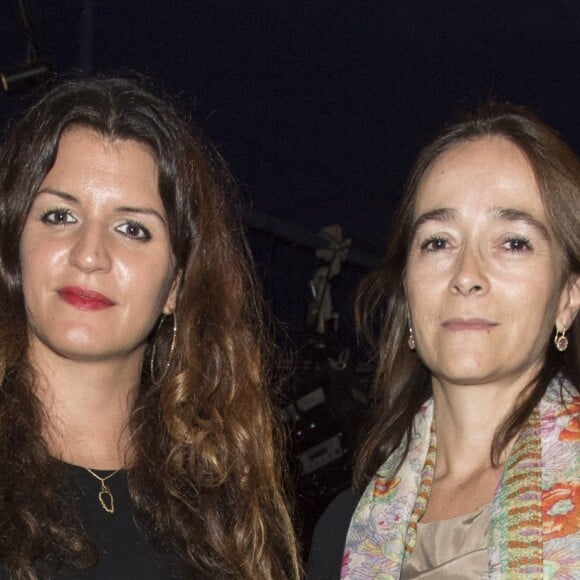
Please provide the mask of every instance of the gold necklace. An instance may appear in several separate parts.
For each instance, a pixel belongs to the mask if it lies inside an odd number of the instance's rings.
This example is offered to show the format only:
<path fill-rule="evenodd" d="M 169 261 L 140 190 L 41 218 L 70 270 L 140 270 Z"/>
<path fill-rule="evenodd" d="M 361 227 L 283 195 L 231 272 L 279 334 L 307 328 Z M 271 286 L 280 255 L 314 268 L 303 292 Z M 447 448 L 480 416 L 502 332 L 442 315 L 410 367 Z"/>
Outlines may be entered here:
<path fill-rule="evenodd" d="M 102 507 L 106 512 L 111 514 L 115 512 L 114 498 L 111 491 L 110 487 L 104 483 L 122 470 L 120 468 L 114 471 L 105 477 L 101 477 L 92 470 L 88 468 L 85 468 L 89 473 L 101 482 L 101 490 L 99 491 L 98 498 L 100 503 Z"/>

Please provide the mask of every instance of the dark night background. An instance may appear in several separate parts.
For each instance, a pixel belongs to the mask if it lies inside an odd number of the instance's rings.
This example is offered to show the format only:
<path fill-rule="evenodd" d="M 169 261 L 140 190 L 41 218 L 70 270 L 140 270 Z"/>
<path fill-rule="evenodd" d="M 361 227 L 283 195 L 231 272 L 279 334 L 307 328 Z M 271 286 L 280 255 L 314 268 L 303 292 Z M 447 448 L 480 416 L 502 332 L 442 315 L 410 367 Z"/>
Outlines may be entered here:
<path fill-rule="evenodd" d="M 39 53 L 58 73 L 81 68 L 97 72 L 138 71 L 154 78 L 164 90 L 179 97 L 211 136 L 239 179 L 245 204 L 259 214 L 275 218 L 292 239 L 249 226 L 248 233 L 266 295 L 295 349 L 305 342 L 304 321 L 309 299 L 308 283 L 317 265 L 313 250 L 296 241 L 334 223 L 341 225 L 353 248 L 371 260 L 380 253 L 405 175 L 421 145 L 457 110 L 492 98 L 527 105 L 562 134 L 576 153 L 580 153 L 579 95 L 580 87 L 580 5 L 577 0 L 411 0 L 352 2 L 337 0 L 271 0 L 267 2 L 127 0 L 25 0 Z M 17 0 L 0 0 L 0 73 L 25 61 L 27 44 Z M 333 282 L 333 301 L 342 323 L 329 340 L 335 350 L 354 344 L 350 314 L 352 293 L 365 268 L 347 262 Z M 30 94 L 0 94 L 0 128 L 30 100 Z M 329 482 L 323 483 L 320 503 L 327 501 Z M 342 474 L 335 475 L 336 487 L 342 486 Z M 326 373 L 327 389 L 334 385 Z"/>

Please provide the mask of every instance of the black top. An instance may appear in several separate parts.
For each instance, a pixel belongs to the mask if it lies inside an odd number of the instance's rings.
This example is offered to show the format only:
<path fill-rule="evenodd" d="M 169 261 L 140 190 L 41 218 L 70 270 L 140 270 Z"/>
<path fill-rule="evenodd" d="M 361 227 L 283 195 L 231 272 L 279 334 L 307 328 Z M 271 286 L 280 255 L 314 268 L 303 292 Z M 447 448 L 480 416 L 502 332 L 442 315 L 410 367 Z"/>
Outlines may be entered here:
<path fill-rule="evenodd" d="M 360 498 L 360 494 L 348 488 L 335 498 L 325 511 L 318 522 L 314 532 L 307 568 L 307 580 L 340 580 L 342 558 L 347 534 L 352 516 Z"/>
<path fill-rule="evenodd" d="M 70 465 L 70 469 L 73 483 L 78 493 L 76 501 L 78 510 L 88 536 L 98 549 L 99 561 L 96 567 L 77 576 L 86 579 L 129 579 L 156 580 L 181 579 L 186 577 L 182 566 L 175 556 L 157 553 L 148 542 L 144 533 L 135 520 L 125 472 L 119 472 L 105 482 L 111 490 L 115 504 L 115 513 L 109 514 L 103 509 L 99 501 L 99 492 L 101 488 L 101 482 L 91 475 L 86 469 Z M 92 470 L 101 477 L 105 477 L 112 472 Z"/>
<path fill-rule="evenodd" d="M 187 578 L 184 567 L 176 556 L 156 552 L 150 544 L 134 516 L 125 472 L 121 471 L 106 481 L 114 499 L 115 512 L 110 514 L 105 511 L 98 500 L 102 483 L 83 468 L 71 465 L 65 465 L 70 474 L 73 493 L 71 500 L 75 505 L 86 533 L 98 550 L 99 560 L 95 567 L 82 572 L 62 570 L 50 578 L 55 580 L 77 578 L 85 580 L 93 579 L 106 580 L 179 580 Z M 105 477 L 112 472 L 93 470 L 98 476 Z M 8 578 L 7 573 L 0 570 L 0 578 Z"/>

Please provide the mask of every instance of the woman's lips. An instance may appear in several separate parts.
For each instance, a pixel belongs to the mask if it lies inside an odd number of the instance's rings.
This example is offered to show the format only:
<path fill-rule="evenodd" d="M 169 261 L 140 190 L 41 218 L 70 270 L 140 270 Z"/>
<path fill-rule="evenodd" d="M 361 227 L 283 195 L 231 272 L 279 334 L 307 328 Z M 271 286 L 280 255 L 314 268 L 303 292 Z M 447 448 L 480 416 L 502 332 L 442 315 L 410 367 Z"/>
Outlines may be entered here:
<path fill-rule="evenodd" d="M 66 302 L 76 308 L 83 310 L 100 310 L 114 306 L 115 303 L 106 296 L 98 292 L 84 288 L 75 286 L 69 286 L 58 290 L 59 296 Z"/>
<path fill-rule="evenodd" d="M 445 329 L 453 331 L 489 331 L 498 325 L 498 323 L 483 319 L 477 318 L 471 318 L 467 319 L 459 318 L 455 318 L 444 321 L 442 325 Z"/>

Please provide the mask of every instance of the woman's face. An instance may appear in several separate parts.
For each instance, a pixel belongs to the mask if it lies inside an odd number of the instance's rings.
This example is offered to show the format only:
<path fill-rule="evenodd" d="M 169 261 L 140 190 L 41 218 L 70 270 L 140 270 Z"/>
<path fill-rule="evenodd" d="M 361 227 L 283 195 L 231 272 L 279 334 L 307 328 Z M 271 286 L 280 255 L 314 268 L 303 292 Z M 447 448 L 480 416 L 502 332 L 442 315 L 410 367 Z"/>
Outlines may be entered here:
<path fill-rule="evenodd" d="M 129 140 L 108 140 L 88 128 L 72 127 L 61 138 L 54 166 L 41 184 L 25 223 L 20 245 L 23 290 L 32 348 L 49 350 L 63 357 L 93 361 L 130 356 L 142 356 L 147 337 L 161 313 L 171 311 L 175 306 L 176 282 L 174 259 L 169 239 L 167 218 L 158 190 L 158 174 L 156 162 L 145 145 Z"/>
<path fill-rule="evenodd" d="M 571 324 L 580 299 L 578 286 L 565 279 L 562 253 L 550 230 L 532 168 L 520 150 L 507 139 L 493 137 L 463 144 L 441 155 L 424 176 L 417 193 L 414 215 L 415 228 L 407 265 L 405 285 L 417 351 L 436 381 L 460 384 L 529 381 L 543 361 L 546 346 L 556 323 L 567 328 Z"/>

